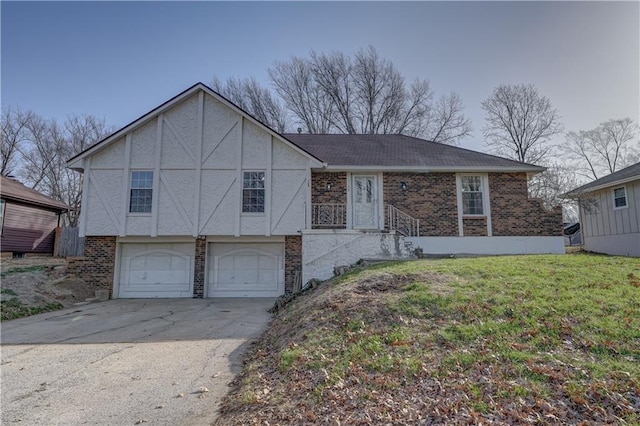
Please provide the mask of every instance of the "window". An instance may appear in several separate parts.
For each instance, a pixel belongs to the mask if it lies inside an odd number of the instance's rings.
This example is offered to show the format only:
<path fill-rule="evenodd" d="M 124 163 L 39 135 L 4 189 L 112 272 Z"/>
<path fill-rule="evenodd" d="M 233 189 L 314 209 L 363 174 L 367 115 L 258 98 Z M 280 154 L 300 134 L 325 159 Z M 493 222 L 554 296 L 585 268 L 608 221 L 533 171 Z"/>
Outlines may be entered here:
<path fill-rule="evenodd" d="M 463 212 L 464 215 L 483 215 L 483 199 L 482 176 L 461 176 Z"/>
<path fill-rule="evenodd" d="M 626 208 L 627 206 L 626 187 L 622 186 L 624 187 L 614 188 L 613 193 L 614 209 L 617 209 Z"/>
<path fill-rule="evenodd" d="M 152 207 L 153 183 L 153 171 L 132 171 L 131 178 L 131 187 L 129 212 L 134 213 L 151 213 Z"/>
<path fill-rule="evenodd" d="M 368 204 L 373 202 L 373 178 L 367 177 L 357 177 L 354 179 L 355 187 L 355 202 L 360 203 L 366 203 Z"/>
<path fill-rule="evenodd" d="M 253 171 L 243 172 L 243 189 L 242 212 L 255 213 L 263 213 L 265 210 L 265 172 Z"/>

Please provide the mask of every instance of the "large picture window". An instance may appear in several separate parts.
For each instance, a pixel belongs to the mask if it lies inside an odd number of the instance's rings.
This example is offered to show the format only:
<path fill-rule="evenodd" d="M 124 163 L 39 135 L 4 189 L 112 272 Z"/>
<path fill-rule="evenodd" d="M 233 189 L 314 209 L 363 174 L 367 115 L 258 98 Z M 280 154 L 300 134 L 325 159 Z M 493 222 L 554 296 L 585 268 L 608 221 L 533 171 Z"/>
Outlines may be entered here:
<path fill-rule="evenodd" d="M 627 206 L 627 205 L 626 187 L 622 186 L 624 187 L 614 188 L 613 193 L 614 209 L 619 209 L 628 207 Z"/>
<path fill-rule="evenodd" d="M 461 179 L 462 201 L 463 205 L 463 215 L 484 215 L 483 206 L 483 199 L 482 176 L 462 176 Z"/>
<path fill-rule="evenodd" d="M 151 213 L 152 208 L 153 186 L 153 171 L 132 171 L 131 176 L 131 186 L 129 212 L 132 213 Z"/>
<path fill-rule="evenodd" d="M 243 192 L 242 211 L 248 213 L 263 213 L 265 210 L 265 172 L 259 171 L 245 171 L 243 174 Z"/>

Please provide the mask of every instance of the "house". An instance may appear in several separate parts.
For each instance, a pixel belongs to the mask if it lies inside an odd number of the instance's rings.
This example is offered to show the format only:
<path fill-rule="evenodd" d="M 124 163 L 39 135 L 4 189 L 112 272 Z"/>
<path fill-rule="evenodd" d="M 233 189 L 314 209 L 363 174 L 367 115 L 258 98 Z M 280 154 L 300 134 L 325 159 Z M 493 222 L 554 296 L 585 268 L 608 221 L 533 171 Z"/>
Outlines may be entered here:
<path fill-rule="evenodd" d="M 53 255 L 56 228 L 59 224 L 61 214 L 68 210 L 68 206 L 33 189 L 29 188 L 12 178 L 0 176 L 0 212 L 1 228 L 0 249 L 3 256 L 21 257 L 26 254 Z"/>
<path fill-rule="evenodd" d="M 82 271 L 98 288 L 109 289 L 114 297 L 272 297 L 295 291 L 312 278 L 330 278 L 336 266 L 351 264 L 363 258 L 411 258 L 417 253 L 564 253 L 561 210 L 546 211 L 541 202 L 527 197 L 527 177 L 544 168 L 400 135 L 317 135 L 277 133 L 200 82 L 68 161 L 68 166 L 85 174 L 79 234 L 85 237 L 85 258 Z"/>
<path fill-rule="evenodd" d="M 568 195 L 578 200 L 583 246 L 585 250 L 601 253 L 639 257 L 640 253 L 640 162 L 601 178 L 595 180 L 568 193 Z"/>

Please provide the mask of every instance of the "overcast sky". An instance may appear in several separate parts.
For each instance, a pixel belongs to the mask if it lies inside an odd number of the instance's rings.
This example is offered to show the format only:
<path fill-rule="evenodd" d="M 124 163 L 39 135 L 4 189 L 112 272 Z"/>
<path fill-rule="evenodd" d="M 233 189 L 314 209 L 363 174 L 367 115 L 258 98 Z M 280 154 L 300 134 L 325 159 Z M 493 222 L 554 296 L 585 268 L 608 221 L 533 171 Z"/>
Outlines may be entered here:
<path fill-rule="evenodd" d="M 479 150 L 485 149 L 481 131 L 485 117 L 480 105 L 500 83 L 532 83 L 558 108 L 567 130 L 587 130 L 608 119 L 630 117 L 639 121 L 640 87 L 640 2 L 634 2 L 320 2 L 241 2 L 1 2 L 1 106 L 17 106 L 60 121 L 69 115 L 89 114 L 104 118 L 109 125 L 124 126 L 198 81 L 209 84 L 214 74 L 224 81 L 227 77 L 254 77 L 268 86 L 267 70 L 274 62 L 307 55 L 312 48 L 322 53 L 338 50 L 350 55 L 372 44 L 384 58 L 391 60 L 409 82 L 417 77 L 429 80 L 437 95 L 456 91 L 463 99 L 466 115 L 472 119 L 474 131 L 461 146 Z"/>

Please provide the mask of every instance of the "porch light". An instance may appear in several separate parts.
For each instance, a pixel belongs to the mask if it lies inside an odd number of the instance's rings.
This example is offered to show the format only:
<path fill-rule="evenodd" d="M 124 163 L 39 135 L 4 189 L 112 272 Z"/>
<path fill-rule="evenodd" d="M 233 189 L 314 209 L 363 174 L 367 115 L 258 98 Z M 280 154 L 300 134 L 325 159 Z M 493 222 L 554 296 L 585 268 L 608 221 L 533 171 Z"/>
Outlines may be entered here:
<path fill-rule="evenodd" d="M 326 188 L 327 190 L 331 190 L 332 185 L 331 183 L 327 183 Z"/>
<path fill-rule="evenodd" d="M 400 186 L 402 190 L 407 190 L 408 188 L 408 186 L 406 182 L 402 182 L 401 181 Z"/>

